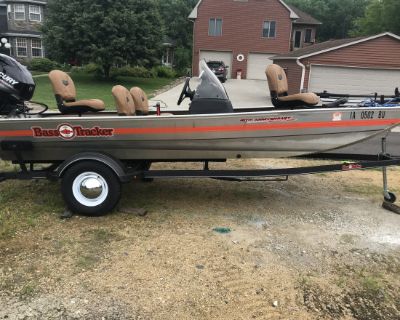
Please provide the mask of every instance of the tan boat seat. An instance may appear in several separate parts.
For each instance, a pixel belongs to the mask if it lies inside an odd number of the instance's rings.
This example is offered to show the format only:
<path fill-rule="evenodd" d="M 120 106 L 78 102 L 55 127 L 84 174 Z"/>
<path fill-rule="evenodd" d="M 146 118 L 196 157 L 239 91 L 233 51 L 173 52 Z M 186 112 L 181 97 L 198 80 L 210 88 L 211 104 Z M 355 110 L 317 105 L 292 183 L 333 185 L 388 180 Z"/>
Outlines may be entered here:
<path fill-rule="evenodd" d="M 290 95 L 288 95 L 288 83 L 286 74 L 283 68 L 276 64 L 272 64 L 267 67 L 266 72 L 272 102 L 274 106 L 279 108 L 289 107 L 314 106 L 318 104 L 320 100 L 318 96 L 313 93 L 301 93 Z"/>
<path fill-rule="evenodd" d="M 139 87 L 132 87 L 130 90 L 130 94 L 131 94 L 134 101 L 135 106 L 137 115 L 148 115 L 149 113 L 149 101 L 147 96 L 145 92 Z M 160 116 L 173 116 L 173 114 L 171 113 L 161 113 Z"/>
<path fill-rule="evenodd" d="M 62 71 L 58 70 L 54 70 L 49 73 L 49 78 L 51 82 L 57 103 L 59 109 L 61 113 L 66 114 L 81 114 L 87 112 L 96 112 L 105 110 L 105 105 L 103 101 L 98 99 L 94 99 L 76 100 L 76 89 L 73 81 L 70 76 L 66 73 Z"/>
<path fill-rule="evenodd" d="M 137 87 L 133 87 L 130 89 L 130 93 L 133 99 L 135 106 L 137 115 L 148 115 L 149 113 L 149 103 L 148 98 L 146 94 L 141 88 Z"/>
<path fill-rule="evenodd" d="M 128 89 L 120 85 L 117 85 L 112 88 L 112 94 L 115 100 L 116 105 L 118 114 L 122 116 L 130 116 L 135 115 L 136 112 L 135 105 L 133 98 Z"/>

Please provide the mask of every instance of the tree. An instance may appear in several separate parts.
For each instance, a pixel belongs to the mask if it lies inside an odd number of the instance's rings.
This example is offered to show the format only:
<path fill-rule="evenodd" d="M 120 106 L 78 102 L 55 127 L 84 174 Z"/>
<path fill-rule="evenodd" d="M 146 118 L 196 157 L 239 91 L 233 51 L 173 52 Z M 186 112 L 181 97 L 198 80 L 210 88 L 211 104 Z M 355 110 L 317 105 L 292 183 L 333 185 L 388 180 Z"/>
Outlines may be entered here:
<path fill-rule="evenodd" d="M 198 2 L 198 0 L 168 0 L 164 1 L 158 1 L 159 10 L 162 16 L 163 22 L 164 20 L 165 33 L 168 37 L 176 41 L 177 46 L 180 47 L 180 46 L 188 48 L 192 46 L 192 36 L 193 24 L 188 18 L 190 13 Z"/>
<path fill-rule="evenodd" d="M 317 35 L 318 41 L 324 41 L 334 39 L 346 38 L 350 35 L 350 31 L 354 28 L 354 24 L 357 19 L 363 16 L 367 6 L 371 0 L 287 0 L 287 4 L 293 4 L 305 12 L 310 14 L 324 24 L 318 27 Z"/>
<path fill-rule="evenodd" d="M 400 34 L 400 20 L 398 16 L 400 9 L 400 0 L 373 0 L 367 8 L 364 16 L 358 19 L 357 19 L 353 33 L 355 35 L 370 35 L 377 34 L 382 32 L 389 31 L 396 34 Z"/>
<path fill-rule="evenodd" d="M 193 36 L 193 23 L 188 18 L 190 13 L 198 2 L 198 0 L 166 0 L 164 1 L 159 1 L 158 6 L 162 17 L 164 28 L 164 34 L 170 39 L 174 41 L 176 45 L 175 56 L 175 65 L 178 70 L 183 70 L 191 64 Z"/>
<path fill-rule="evenodd" d="M 150 66 L 158 62 L 161 42 L 163 37 L 160 17 L 156 3 L 152 0 L 50 0 L 46 20 L 43 27 L 44 39 L 49 57 L 61 62 L 78 62 L 83 63 L 94 62 L 102 66 L 105 77 L 109 77 L 111 68 L 114 64 L 129 63 Z"/>

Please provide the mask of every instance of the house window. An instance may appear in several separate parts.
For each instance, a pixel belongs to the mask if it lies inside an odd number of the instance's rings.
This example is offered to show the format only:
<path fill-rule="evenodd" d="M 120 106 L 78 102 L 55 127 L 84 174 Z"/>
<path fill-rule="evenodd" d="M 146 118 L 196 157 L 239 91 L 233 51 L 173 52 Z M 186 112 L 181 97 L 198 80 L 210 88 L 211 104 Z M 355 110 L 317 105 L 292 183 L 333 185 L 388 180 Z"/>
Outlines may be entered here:
<path fill-rule="evenodd" d="M 305 43 L 311 43 L 312 41 L 312 29 L 306 29 L 305 36 Z"/>
<path fill-rule="evenodd" d="M 8 20 L 12 20 L 12 7 L 9 3 L 7 6 L 7 12 Z"/>
<path fill-rule="evenodd" d="M 274 38 L 276 34 L 276 22 L 274 21 L 264 21 L 263 26 L 263 37 L 266 38 Z"/>
<path fill-rule="evenodd" d="M 27 39 L 25 38 L 17 38 L 16 41 L 16 45 L 17 57 L 27 57 Z"/>
<path fill-rule="evenodd" d="M 218 18 L 211 18 L 209 21 L 209 36 L 222 36 L 222 19 Z"/>
<path fill-rule="evenodd" d="M 301 31 L 296 31 L 295 33 L 294 48 L 299 48 L 301 47 L 301 43 L 302 33 Z"/>
<path fill-rule="evenodd" d="M 43 52 L 42 43 L 41 39 L 32 39 L 31 42 L 31 49 L 32 57 L 43 57 Z"/>
<path fill-rule="evenodd" d="M 166 66 L 172 66 L 173 64 L 174 52 L 172 48 L 167 47 L 164 52 L 163 56 L 162 57 L 162 64 Z"/>
<path fill-rule="evenodd" d="M 41 20 L 41 10 L 40 6 L 33 5 L 29 5 L 29 20 L 33 21 L 37 21 L 40 22 Z"/>
<path fill-rule="evenodd" d="M 25 5 L 23 4 L 15 4 L 14 7 L 14 16 L 15 20 L 25 20 Z"/>

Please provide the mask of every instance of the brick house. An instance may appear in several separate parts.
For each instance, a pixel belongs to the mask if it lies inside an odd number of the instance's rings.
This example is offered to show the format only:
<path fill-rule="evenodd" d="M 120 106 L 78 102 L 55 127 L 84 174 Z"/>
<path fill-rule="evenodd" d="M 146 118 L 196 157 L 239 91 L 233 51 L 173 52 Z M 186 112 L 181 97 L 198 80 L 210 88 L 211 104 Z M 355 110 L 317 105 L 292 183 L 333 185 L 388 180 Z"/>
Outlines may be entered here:
<path fill-rule="evenodd" d="M 289 84 L 289 93 L 294 94 L 300 91 L 319 92 L 328 91 L 332 93 L 342 93 L 358 95 L 375 94 L 393 95 L 395 87 L 400 87 L 400 36 L 387 32 L 378 35 L 355 38 L 332 40 L 273 57 L 274 62 L 282 66 L 286 71 Z"/>
<path fill-rule="evenodd" d="M 264 71 L 267 65 L 272 63 L 271 56 L 299 49 L 314 43 L 316 35 L 316 28 L 321 23 L 309 15 L 292 6 L 287 5 L 283 0 L 200 0 L 189 16 L 194 23 L 193 58 L 193 74 L 198 76 L 198 64 L 200 59 L 224 61 L 230 68 L 229 76 L 236 77 L 237 72 L 241 70 L 242 78 L 255 79 L 265 79 Z"/>
<path fill-rule="evenodd" d="M 29 60 L 36 57 L 44 57 L 45 54 L 42 42 L 42 38 L 40 28 L 44 19 L 45 12 L 45 8 L 47 4 L 47 0 L 0 0 L 0 37 L 5 37 L 9 42 L 11 44 L 10 55 L 18 59 L 27 59 Z"/>

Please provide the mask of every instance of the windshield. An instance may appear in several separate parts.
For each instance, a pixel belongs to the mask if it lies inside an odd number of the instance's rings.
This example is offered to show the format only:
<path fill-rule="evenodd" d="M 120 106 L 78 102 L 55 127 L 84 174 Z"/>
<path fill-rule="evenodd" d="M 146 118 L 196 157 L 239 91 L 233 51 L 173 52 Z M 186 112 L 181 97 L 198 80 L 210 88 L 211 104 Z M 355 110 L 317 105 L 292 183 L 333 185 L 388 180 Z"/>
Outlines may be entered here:
<path fill-rule="evenodd" d="M 207 65 L 212 69 L 214 69 L 222 67 L 222 64 L 219 62 L 208 62 Z"/>
<path fill-rule="evenodd" d="M 224 87 L 220 81 L 207 65 L 206 60 L 200 60 L 200 74 L 199 79 L 200 77 L 200 83 L 196 91 L 196 97 L 203 98 L 229 100 L 228 96 Z"/>

